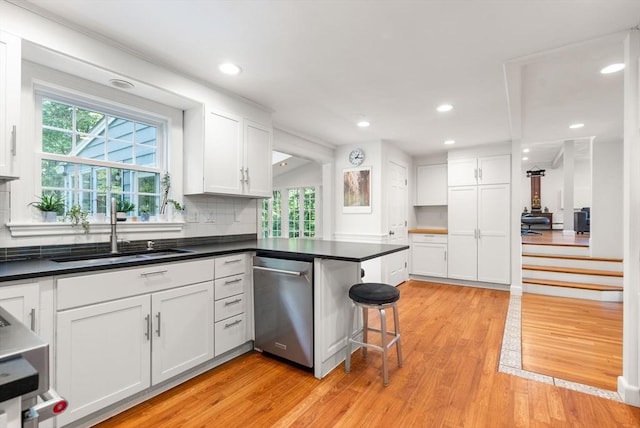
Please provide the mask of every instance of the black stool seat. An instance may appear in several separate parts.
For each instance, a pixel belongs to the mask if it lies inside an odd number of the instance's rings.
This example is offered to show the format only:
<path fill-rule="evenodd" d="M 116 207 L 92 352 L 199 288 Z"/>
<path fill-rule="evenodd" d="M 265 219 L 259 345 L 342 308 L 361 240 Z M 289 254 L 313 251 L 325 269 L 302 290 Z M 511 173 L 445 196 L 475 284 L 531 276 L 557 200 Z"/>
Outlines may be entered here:
<path fill-rule="evenodd" d="M 380 305 L 392 303 L 398 301 L 400 297 L 400 294 L 397 288 L 387 284 L 381 283 L 359 283 L 352 286 L 349 290 L 349 297 L 355 302 L 373 305 Z"/>

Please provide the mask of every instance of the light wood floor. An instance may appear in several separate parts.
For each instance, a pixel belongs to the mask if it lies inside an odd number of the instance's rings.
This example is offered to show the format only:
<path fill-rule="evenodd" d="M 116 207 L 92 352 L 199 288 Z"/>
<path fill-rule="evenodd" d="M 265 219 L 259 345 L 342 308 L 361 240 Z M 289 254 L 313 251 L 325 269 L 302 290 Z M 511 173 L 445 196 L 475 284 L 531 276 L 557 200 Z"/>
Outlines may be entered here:
<path fill-rule="evenodd" d="M 100 427 L 245 427 L 249 426 L 346 427 L 376 426 L 403 427 L 587 427 L 640 426 L 640 409 L 609 400 L 497 372 L 504 324 L 509 300 L 509 292 L 410 281 L 399 286 L 401 297 L 399 304 L 404 362 L 403 368 L 396 368 L 394 351 L 389 358 L 390 386 L 383 387 L 379 370 L 381 361 L 379 353 L 371 350 L 366 361 L 359 351 L 354 358 L 351 374 L 345 374 L 342 365 L 322 380 L 315 379 L 308 373 L 256 353 L 247 354 L 105 422 Z"/>
<path fill-rule="evenodd" d="M 562 230 L 535 230 L 538 232 L 542 232 L 542 235 L 533 235 L 529 234 L 521 236 L 522 242 L 529 244 L 542 244 L 565 245 L 582 245 L 589 246 L 589 234 L 564 235 Z"/>
<path fill-rule="evenodd" d="M 622 302 L 605 302 L 529 294 L 523 294 L 522 299 L 522 369 L 613 391 L 617 390 L 617 378 L 622 372 Z"/>

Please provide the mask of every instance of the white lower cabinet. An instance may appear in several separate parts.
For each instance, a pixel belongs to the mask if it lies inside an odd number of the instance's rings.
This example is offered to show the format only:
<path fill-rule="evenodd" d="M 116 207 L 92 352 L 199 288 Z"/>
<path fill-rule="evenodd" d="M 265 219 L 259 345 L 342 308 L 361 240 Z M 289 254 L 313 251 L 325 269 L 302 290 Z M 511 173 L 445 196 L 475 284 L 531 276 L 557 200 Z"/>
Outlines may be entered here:
<path fill-rule="evenodd" d="M 213 284 L 208 282 L 157 293 L 151 295 L 153 319 L 150 323 L 153 327 L 152 336 L 152 384 L 157 384 L 201 363 L 213 358 Z"/>
<path fill-rule="evenodd" d="M 247 302 L 247 298 L 251 295 L 251 277 L 246 254 L 238 254 L 214 259 L 216 276 L 214 288 L 215 305 L 215 357 L 221 355 L 251 339 L 250 316 L 252 302 Z"/>
<path fill-rule="evenodd" d="M 58 333 L 56 346 L 58 358 L 58 370 L 57 389 L 70 403 L 68 410 L 57 418 L 60 425 L 71 422 L 172 377 L 213 357 L 213 283 L 207 282 L 156 293 L 117 300 L 59 312 L 57 316 Z"/>
<path fill-rule="evenodd" d="M 39 284 L 32 282 L 17 282 L 17 283 L 0 287 L 0 306 L 2 307 L 28 327 L 35 332 L 37 331 L 37 315 L 39 312 Z"/>
<path fill-rule="evenodd" d="M 214 332 L 214 309 L 213 292 L 214 264 L 212 259 L 199 260 L 110 271 L 88 275 L 60 278 L 57 282 L 57 336 L 55 344 L 56 358 L 56 390 L 69 401 L 69 408 L 56 419 L 58 426 L 70 423 L 166 380 L 213 358 Z"/>
<path fill-rule="evenodd" d="M 411 273 L 415 275 L 420 275 L 447 278 L 447 235 L 418 234 L 412 235 L 411 250 Z"/>
<path fill-rule="evenodd" d="M 151 376 L 151 364 L 150 327 L 151 302 L 149 296 L 139 296 L 87 306 L 57 313 L 57 392 L 68 400 L 69 406 L 66 411 L 57 417 L 57 426 L 64 425 L 143 390 L 150 386 Z"/>

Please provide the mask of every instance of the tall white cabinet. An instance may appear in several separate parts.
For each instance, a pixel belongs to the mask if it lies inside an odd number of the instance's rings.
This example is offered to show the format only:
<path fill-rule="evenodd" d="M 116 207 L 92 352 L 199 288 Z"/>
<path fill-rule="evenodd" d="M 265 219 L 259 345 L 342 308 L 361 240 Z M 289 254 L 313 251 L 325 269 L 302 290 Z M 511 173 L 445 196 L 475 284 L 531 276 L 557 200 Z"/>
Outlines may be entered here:
<path fill-rule="evenodd" d="M 501 155 L 471 159 L 460 159 L 450 160 L 448 166 L 448 278 L 506 284 L 510 282 L 510 155 Z"/>
<path fill-rule="evenodd" d="M 18 129 L 20 114 L 21 46 L 21 40 L 12 34 L 0 31 L 0 178 L 9 179 L 17 178 L 16 174 L 15 159 L 17 148 Z"/>

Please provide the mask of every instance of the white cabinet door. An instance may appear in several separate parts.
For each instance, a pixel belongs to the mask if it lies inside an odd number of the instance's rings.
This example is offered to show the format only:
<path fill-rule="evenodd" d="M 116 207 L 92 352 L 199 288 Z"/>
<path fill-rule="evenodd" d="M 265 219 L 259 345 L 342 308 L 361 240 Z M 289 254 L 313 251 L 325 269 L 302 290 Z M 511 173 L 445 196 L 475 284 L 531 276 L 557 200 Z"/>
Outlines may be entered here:
<path fill-rule="evenodd" d="M 20 94 L 21 72 L 21 40 L 17 37 L 8 33 L 0 31 L 0 177 L 7 178 L 16 178 L 15 161 L 18 128 L 20 116 Z"/>
<path fill-rule="evenodd" d="M 446 163 L 437 165 L 428 165 L 418 166 L 416 170 L 416 200 L 415 205 L 421 206 L 438 205 L 447 205 L 447 190 L 448 186 L 447 167 Z"/>
<path fill-rule="evenodd" d="M 477 158 L 472 158 L 470 159 L 459 159 L 449 160 L 447 166 L 448 186 L 456 186 L 477 185 Z"/>
<path fill-rule="evenodd" d="M 510 241 L 509 236 L 510 218 L 509 214 L 510 202 L 510 185 L 506 184 L 479 186 L 478 191 L 478 227 L 479 231 L 478 242 L 478 281 L 510 284 Z"/>
<path fill-rule="evenodd" d="M 39 312 L 39 287 L 37 283 L 25 283 L 0 287 L 0 306 L 2 307 L 36 333 L 37 330 L 36 326 L 37 316 Z"/>
<path fill-rule="evenodd" d="M 245 183 L 244 193 L 249 196 L 268 197 L 272 197 L 272 178 L 273 174 L 272 165 L 272 131 L 271 129 L 250 121 L 245 120 L 244 134 L 245 144 L 245 173 L 244 177 Z"/>
<path fill-rule="evenodd" d="M 478 184 L 486 185 L 491 184 L 495 184 L 510 183 L 511 177 L 511 160 L 510 155 L 500 155 L 498 156 L 482 157 L 478 159 Z"/>
<path fill-rule="evenodd" d="M 153 338 L 152 353 L 152 384 L 157 384 L 201 363 L 213 358 L 213 282 L 206 282 L 156 293 L 151 296 L 152 304 L 152 334 Z"/>
<path fill-rule="evenodd" d="M 470 280 L 477 280 L 477 186 L 462 186 L 460 187 L 450 187 L 448 197 L 448 276 L 452 278 Z"/>
<path fill-rule="evenodd" d="M 242 194 L 243 188 L 243 154 L 242 119 L 232 115 L 215 112 L 208 112 L 206 118 L 204 149 L 204 193 Z M 184 166 L 188 169 L 189 165 Z"/>
<path fill-rule="evenodd" d="M 143 390 L 150 386 L 151 369 L 150 364 L 150 299 L 148 295 L 144 295 L 62 311 L 57 314 L 57 336 L 56 345 L 57 367 L 57 381 L 56 390 L 69 401 L 69 408 L 57 418 L 57 426 L 62 426 Z"/>
<path fill-rule="evenodd" d="M 439 277 L 447 277 L 447 244 L 431 243 L 412 243 L 411 247 L 412 261 L 412 274 Z"/>

